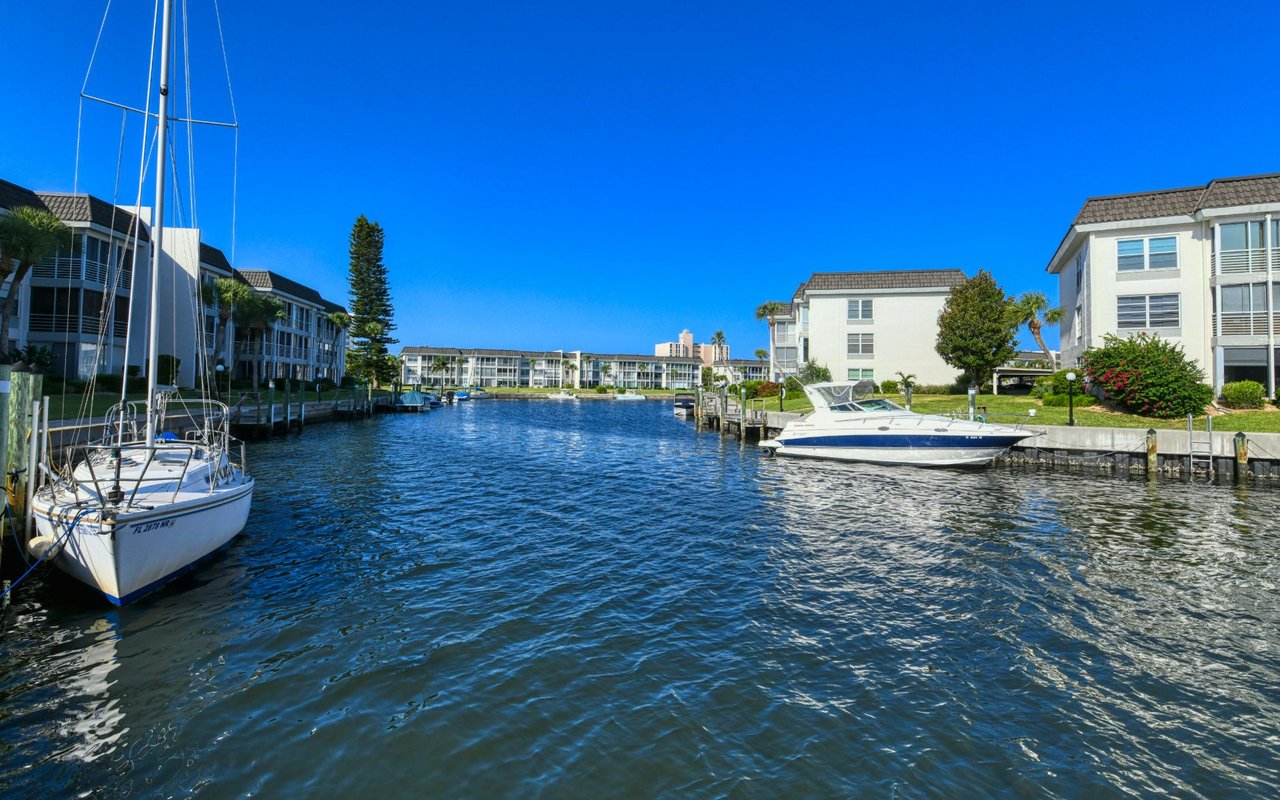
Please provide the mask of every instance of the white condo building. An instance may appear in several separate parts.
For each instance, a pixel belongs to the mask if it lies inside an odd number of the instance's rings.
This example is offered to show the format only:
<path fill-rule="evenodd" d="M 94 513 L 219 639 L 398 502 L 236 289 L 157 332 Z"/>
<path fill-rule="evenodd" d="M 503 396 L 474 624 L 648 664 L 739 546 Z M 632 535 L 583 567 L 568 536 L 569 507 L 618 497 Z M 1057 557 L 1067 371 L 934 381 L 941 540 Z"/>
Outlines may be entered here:
<path fill-rule="evenodd" d="M 700 382 L 702 363 L 697 357 L 618 354 L 598 354 L 580 351 L 533 351 L 490 349 L 467 349 L 413 346 L 404 348 L 400 354 L 402 383 L 408 385 L 440 385 L 492 387 L 567 388 L 592 388 L 598 386 L 634 389 L 691 389 Z"/>
<path fill-rule="evenodd" d="M 1087 199 L 1046 268 L 1057 277 L 1064 318 L 1060 328 L 1063 363 L 1074 366 L 1085 349 L 1102 344 L 1105 335 L 1155 334 L 1179 344 L 1204 367 L 1207 377 L 1219 390 L 1224 382 L 1246 379 L 1258 380 L 1274 395 L 1276 388 L 1276 334 L 1280 323 L 1280 203 L 1280 174 L 1218 179 L 1200 186 Z"/>
<path fill-rule="evenodd" d="M 865 379 L 877 381 L 893 378 L 898 371 L 915 375 L 919 384 L 951 384 L 959 371 L 947 365 L 936 352 L 937 319 L 952 289 L 967 279 L 959 269 L 870 271 L 815 273 L 797 288 L 790 304 L 783 303 L 783 312 L 775 317 L 770 342 L 770 373 L 776 381 L 795 373 L 804 362 L 811 359 L 830 370 L 834 379 Z"/>

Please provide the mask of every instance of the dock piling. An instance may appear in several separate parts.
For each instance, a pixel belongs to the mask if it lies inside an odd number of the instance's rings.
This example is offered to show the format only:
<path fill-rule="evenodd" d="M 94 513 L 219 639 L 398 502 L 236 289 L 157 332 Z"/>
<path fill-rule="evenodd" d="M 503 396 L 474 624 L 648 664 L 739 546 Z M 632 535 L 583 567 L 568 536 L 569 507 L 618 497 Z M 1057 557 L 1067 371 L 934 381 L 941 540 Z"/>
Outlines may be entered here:
<path fill-rule="evenodd" d="M 1248 458 L 1248 440 L 1246 436 L 1243 432 L 1237 432 L 1234 437 L 1234 449 L 1235 455 L 1234 468 L 1234 474 L 1237 481 L 1242 480 L 1249 475 Z"/>
<path fill-rule="evenodd" d="M 1157 431 L 1153 428 L 1149 428 L 1146 434 L 1146 475 L 1153 477 L 1158 474 L 1159 466 L 1159 460 L 1157 442 Z"/>

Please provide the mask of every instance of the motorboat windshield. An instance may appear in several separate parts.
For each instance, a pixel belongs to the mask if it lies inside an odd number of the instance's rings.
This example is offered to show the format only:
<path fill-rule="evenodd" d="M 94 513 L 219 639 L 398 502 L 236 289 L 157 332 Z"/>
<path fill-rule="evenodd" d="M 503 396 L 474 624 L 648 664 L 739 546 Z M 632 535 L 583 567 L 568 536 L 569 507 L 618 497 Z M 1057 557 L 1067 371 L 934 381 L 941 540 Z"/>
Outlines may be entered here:
<path fill-rule="evenodd" d="M 824 409 L 836 412 L 869 412 L 902 411 L 901 407 L 888 400 L 873 397 L 874 385 L 871 381 L 863 380 L 854 382 L 827 382 L 810 385 L 803 387 L 817 409 Z"/>

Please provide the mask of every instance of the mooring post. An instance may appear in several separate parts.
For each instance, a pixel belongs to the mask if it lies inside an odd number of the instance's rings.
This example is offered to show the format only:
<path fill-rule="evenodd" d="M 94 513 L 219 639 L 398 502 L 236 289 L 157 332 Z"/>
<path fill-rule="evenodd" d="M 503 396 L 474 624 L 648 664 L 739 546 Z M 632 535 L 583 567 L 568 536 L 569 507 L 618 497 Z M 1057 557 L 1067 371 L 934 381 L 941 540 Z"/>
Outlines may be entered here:
<path fill-rule="evenodd" d="M 286 379 L 284 383 L 285 401 L 285 428 L 287 434 L 292 427 L 291 388 L 291 380 Z"/>
<path fill-rule="evenodd" d="M 1235 464 L 1235 478 L 1238 482 L 1248 476 L 1248 441 L 1246 435 L 1242 432 L 1237 432 L 1234 438 Z"/>
<path fill-rule="evenodd" d="M 1149 476 L 1154 476 L 1158 474 L 1158 466 L 1157 431 L 1153 428 L 1147 430 L 1146 439 L 1146 474 Z"/>

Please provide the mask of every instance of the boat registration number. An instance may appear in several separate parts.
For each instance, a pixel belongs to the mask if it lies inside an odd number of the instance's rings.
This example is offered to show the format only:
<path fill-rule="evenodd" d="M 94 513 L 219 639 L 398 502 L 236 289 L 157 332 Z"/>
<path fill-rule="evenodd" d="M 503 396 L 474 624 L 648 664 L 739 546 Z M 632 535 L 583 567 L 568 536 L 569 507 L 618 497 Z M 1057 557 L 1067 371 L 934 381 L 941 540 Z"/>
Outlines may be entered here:
<path fill-rule="evenodd" d="M 152 521 L 135 526 L 134 533 L 139 534 L 148 533 L 154 531 L 171 527 L 176 523 L 173 518 L 161 520 Z"/>

